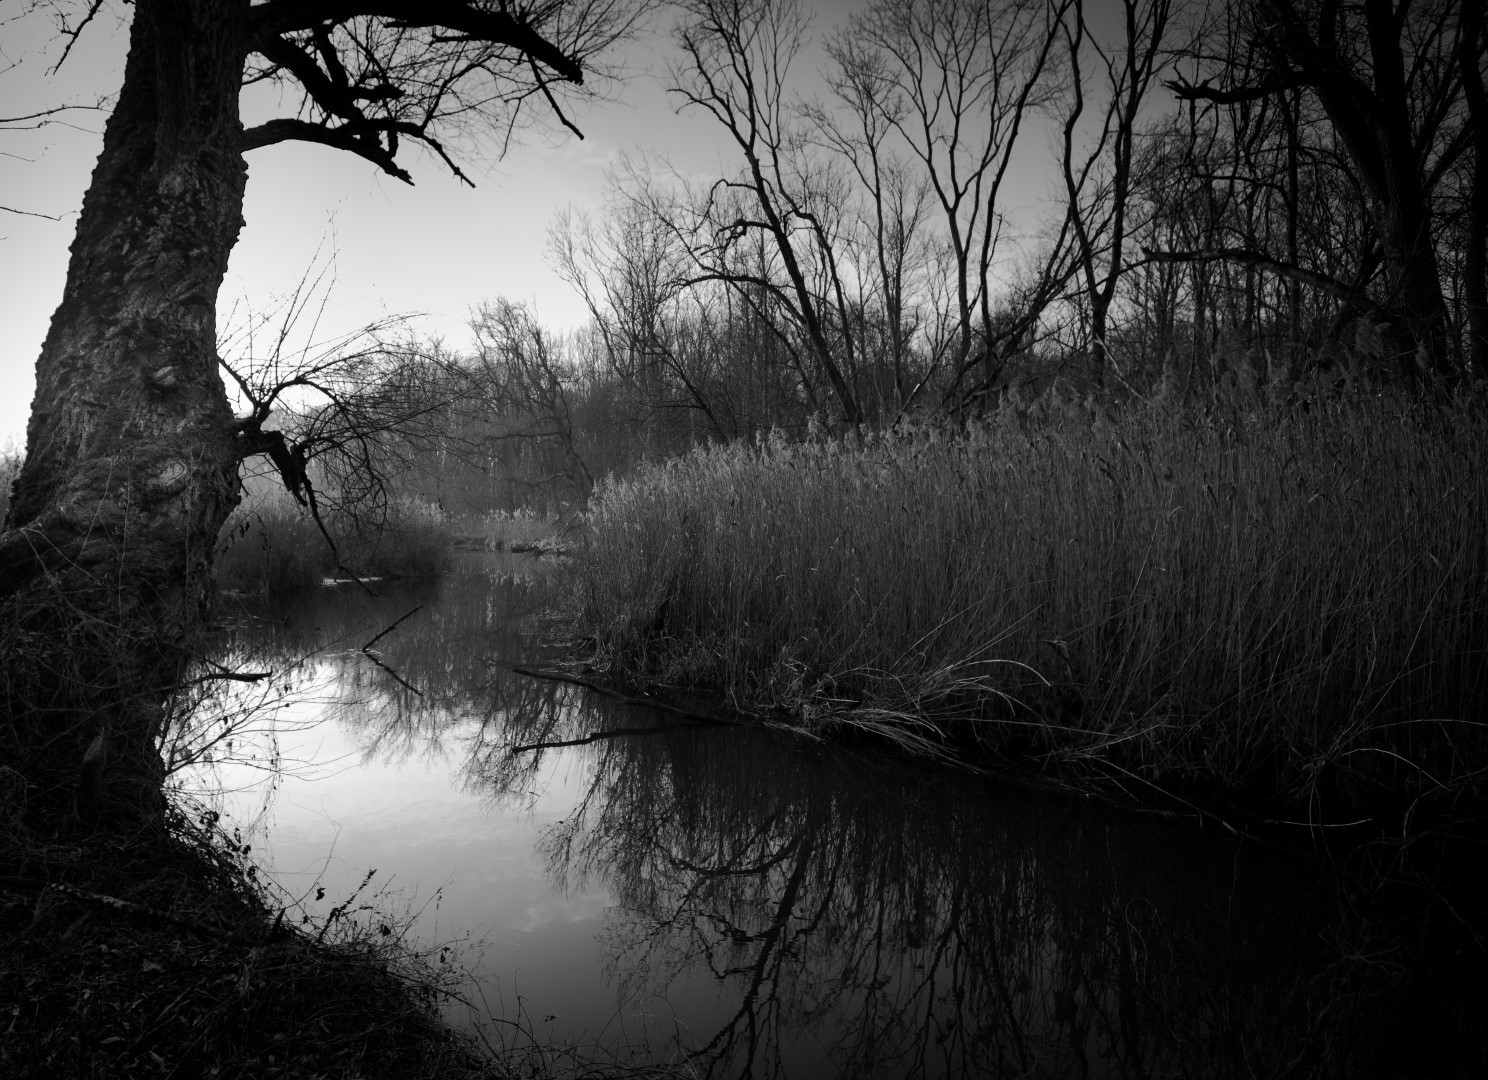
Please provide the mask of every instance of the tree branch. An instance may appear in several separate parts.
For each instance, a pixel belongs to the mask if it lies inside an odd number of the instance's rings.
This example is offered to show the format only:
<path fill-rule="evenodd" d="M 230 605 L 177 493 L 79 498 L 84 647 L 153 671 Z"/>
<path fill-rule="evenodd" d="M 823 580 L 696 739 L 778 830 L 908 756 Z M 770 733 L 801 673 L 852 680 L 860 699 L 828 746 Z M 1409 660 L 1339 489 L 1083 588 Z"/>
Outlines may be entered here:
<path fill-rule="evenodd" d="M 528 60 L 534 79 L 541 90 L 549 105 L 563 126 L 572 132 L 575 136 L 581 140 L 585 138 L 583 133 L 563 112 L 538 68 L 534 57 L 529 53 Z"/>
<path fill-rule="evenodd" d="M 510 46 L 541 62 L 567 81 L 582 85 L 584 78 L 580 64 L 537 32 L 528 20 L 499 11 L 482 11 L 458 0 L 386 0 L 368 3 L 364 0 L 274 0 L 250 8 L 250 32 L 257 43 L 267 43 L 287 32 L 303 31 L 351 20 L 361 15 L 382 18 L 395 26 L 428 28 L 443 27 L 480 41 Z"/>
<path fill-rule="evenodd" d="M 240 140 L 240 148 L 244 152 L 285 141 L 295 140 L 311 142 L 354 153 L 368 160 L 390 175 L 410 185 L 414 183 L 412 176 L 397 164 L 390 150 L 379 141 L 351 131 L 345 127 L 333 128 L 297 119 L 278 118 L 244 131 Z M 375 134 L 380 127 L 372 121 L 366 121 L 368 134 Z M 441 153 L 448 165 L 450 159 Z M 424 141 L 433 143 L 423 136 L 419 136 Z M 453 170 L 464 179 L 458 169 Z"/>
<path fill-rule="evenodd" d="M 1132 264 L 1132 268 L 1149 263 L 1192 263 L 1218 261 L 1228 261 L 1254 266 L 1323 290 L 1359 308 L 1372 308 L 1374 304 L 1365 292 L 1356 287 L 1315 271 L 1276 259 L 1254 249 L 1233 247 L 1220 247 L 1183 251 L 1161 251 L 1143 246 L 1144 259 Z"/>
<path fill-rule="evenodd" d="M 1223 90 L 1212 87 L 1207 79 L 1197 84 L 1180 79 L 1164 80 L 1164 85 L 1181 101 L 1199 100 L 1222 105 L 1259 101 L 1281 92 L 1300 88 L 1308 84 L 1297 72 L 1278 72 L 1260 83 Z"/>

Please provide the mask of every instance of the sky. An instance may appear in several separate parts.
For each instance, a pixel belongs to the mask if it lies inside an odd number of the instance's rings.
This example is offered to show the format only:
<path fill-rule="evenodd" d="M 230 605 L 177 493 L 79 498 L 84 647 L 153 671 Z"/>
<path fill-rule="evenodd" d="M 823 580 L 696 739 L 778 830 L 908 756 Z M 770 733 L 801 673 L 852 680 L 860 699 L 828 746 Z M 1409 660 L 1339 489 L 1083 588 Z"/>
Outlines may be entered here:
<path fill-rule="evenodd" d="M 468 341 L 466 324 L 474 306 L 498 296 L 531 304 L 544 326 L 574 329 L 586 319 L 581 301 L 548 263 L 545 251 L 548 226 L 563 208 L 594 212 L 602 207 L 605 172 L 624 152 L 663 153 L 683 172 L 712 170 L 730 159 L 718 133 L 702 116 L 677 116 L 657 79 L 665 65 L 665 38 L 655 37 L 630 49 L 623 62 L 633 70 L 610 101 L 589 106 L 575 117 L 586 137 L 582 142 L 552 123 L 533 131 L 501 161 L 488 154 L 460 160 L 477 186 L 471 190 L 426 154 L 401 159 L 417 183 L 411 188 L 351 154 L 295 142 L 250 151 L 245 224 L 219 298 L 220 322 L 247 311 L 268 312 L 292 292 L 310 267 L 328 270 L 329 297 L 315 337 L 327 341 L 385 317 L 417 312 L 413 327 L 458 349 Z M 0 210 L 0 448 L 23 448 L 37 355 L 61 293 L 78 209 L 100 146 L 105 114 L 86 110 L 36 130 L 0 130 L 0 205 L 23 213 Z M 115 93 L 122 79 L 130 7 L 114 1 L 84 31 L 70 57 L 53 73 L 61 48 L 53 13 L 26 0 L 0 0 L 0 118 Z M 820 30 L 828 29 L 852 0 L 810 3 Z"/>

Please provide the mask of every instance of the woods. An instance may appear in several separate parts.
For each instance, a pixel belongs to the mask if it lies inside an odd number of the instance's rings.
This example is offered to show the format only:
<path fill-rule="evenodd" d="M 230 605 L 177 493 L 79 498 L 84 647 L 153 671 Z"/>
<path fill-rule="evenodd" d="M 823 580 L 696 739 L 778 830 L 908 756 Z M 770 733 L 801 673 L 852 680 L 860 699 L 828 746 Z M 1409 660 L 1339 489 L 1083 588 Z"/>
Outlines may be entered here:
<path fill-rule="evenodd" d="M 1452 3 L 1257 5 L 1022 3 L 992 7 L 899 0 L 871 4 L 838 27 L 813 27 L 806 7 L 789 3 L 686 4 L 674 32 L 679 56 L 666 78 L 678 108 L 714 123 L 730 149 L 718 174 L 682 175 L 662 159 L 629 158 L 615 170 L 604 214 L 560 216 L 552 229 L 552 258 L 584 298 L 593 322 L 572 344 L 565 370 L 577 402 L 591 392 L 683 440 L 739 438 L 772 426 L 799 433 L 817 413 L 838 429 L 987 414 L 1010 394 L 1040 394 L 1056 382 L 1076 393 L 1148 396 L 1164 381 L 1199 403 L 1237 392 L 1306 397 L 1322 386 L 1432 396 L 1481 380 L 1484 192 L 1478 98 L 1485 48 L 1478 16 Z"/>

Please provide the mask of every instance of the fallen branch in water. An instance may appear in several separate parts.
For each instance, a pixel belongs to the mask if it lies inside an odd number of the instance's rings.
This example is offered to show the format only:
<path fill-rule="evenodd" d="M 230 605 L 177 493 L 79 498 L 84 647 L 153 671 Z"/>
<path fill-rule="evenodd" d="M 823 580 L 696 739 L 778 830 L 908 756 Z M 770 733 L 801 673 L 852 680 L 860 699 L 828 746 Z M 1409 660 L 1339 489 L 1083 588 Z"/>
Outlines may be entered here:
<path fill-rule="evenodd" d="M 744 725 L 737 721 L 693 712 L 671 704 L 650 698 L 631 696 L 594 682 L 564 673 L 529 669 L 524 667 L 511 666 L 510 670 L 516 674 L 543 680 L 564 682 L 579 686 L 626 704 L 656 709 L 697 723 L 739 727 Z M 650 729 L 626 729 L 632 731 Z"/>
<path fill-rule="evenodd" d="M 683 730 L 692 730 L 700 723 L 707 725 L 739 726 L 727 721 L 707 720 L 690 716 L 688 723 L 667 724 L 649 727 L 623 728 L 594 733 L 577 739 L 543 742 L 513 746 L 510 752 L 516 754 L 536 750 L 576 746 L 603 740 L 633 736 L 651 735 Z"/>
<path fill-rule="evenodd" d="M 402 616 L 371 639 L 361 647 L 361 653 L 382 669 L 407 690 L 412 691 L 416 696 L 423 697 L 423 692 L 409 683 L 371 651 L 373 645 L 419 611 L 423 605 L 419 605 Z"/>

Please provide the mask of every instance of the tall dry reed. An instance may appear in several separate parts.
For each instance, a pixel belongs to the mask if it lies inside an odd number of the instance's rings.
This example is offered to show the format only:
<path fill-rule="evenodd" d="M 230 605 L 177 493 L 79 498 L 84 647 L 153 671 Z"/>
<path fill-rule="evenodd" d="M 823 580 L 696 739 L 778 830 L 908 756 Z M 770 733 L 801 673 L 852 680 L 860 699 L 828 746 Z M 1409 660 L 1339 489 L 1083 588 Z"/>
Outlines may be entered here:
<path fill-rule="evenodd" d="M 0 448 L 0 524 L 2 524 L 9 508 L 12 484 L 19 473 L 25 457 L 12 440 L 4 448 Z"/>
<path fill-rule="evenodd" d="M 1168 404 L 1011 406 L 975 426 L 790 445 L 780 437 L 692 453 L 600 488 L 589 511 L 592 537 L 582 557 L 574 616 L 612 672 L 632 680 L 718 689 L 746 710 L 783 709 L 808 725 L 851 723 L 927 751 L 967 738 L 992 749 L 1098 763 L 1110 773 L 1171 785 L 1214 782 L 1292 802 L 1343 795 L 1346 802 L 1478 783 L 1488 762 L 1480 718 L 1488 695 L 1488 478 L 1483 471 L 1488 425 L 1481 406 L 1461 403 L 1442 410 L 1372 397 L 1285 408 L 1223 408 L 1201 416 Z"/>

